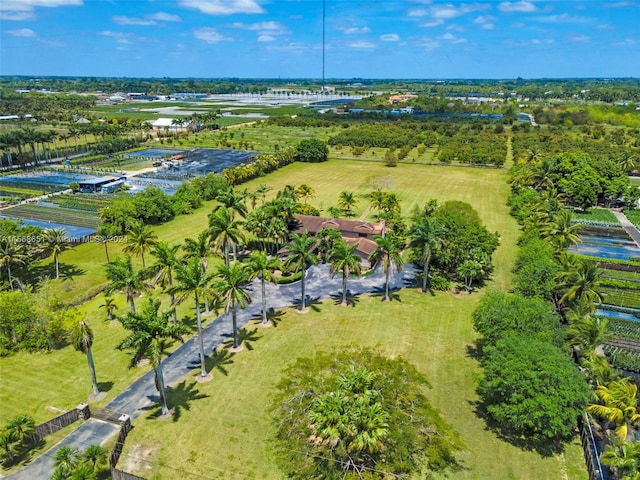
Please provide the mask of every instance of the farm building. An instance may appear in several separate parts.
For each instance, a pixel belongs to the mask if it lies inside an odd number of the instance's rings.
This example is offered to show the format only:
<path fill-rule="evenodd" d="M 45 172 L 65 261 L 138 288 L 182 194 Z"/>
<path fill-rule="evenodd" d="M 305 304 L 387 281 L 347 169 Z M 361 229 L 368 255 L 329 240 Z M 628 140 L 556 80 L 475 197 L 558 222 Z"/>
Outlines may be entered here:
<path fill-rule="evenodd" d="M 105 186 L 116 181 L 123 181 L 127 178 L 123 176 L 119 177 L 113 177 L 110 176 L 106 177 L 102 177 L 86 180 L 79 182 L 79 188 L 82 193 L 95 193 L 101 191 L 103 186 Z"/>

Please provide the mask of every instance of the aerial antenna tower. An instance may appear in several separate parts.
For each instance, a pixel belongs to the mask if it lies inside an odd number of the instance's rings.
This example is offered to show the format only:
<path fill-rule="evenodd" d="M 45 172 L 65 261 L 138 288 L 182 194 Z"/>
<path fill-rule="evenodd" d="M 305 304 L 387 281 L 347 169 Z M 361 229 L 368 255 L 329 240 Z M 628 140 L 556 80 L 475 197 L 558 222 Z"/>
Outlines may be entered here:
<path fill-rule="evenodd" d="M 322 21 L 322 94 L 325 90 L 325 34 L 326 12 L 326 0 L 323 0 Z"/>

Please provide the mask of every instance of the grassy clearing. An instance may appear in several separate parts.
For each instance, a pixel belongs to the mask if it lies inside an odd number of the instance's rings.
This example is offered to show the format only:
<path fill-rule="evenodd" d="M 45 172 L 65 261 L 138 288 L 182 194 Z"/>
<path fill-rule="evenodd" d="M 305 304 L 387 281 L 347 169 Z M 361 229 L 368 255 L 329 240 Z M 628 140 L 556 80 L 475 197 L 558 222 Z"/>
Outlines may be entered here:
<path fill-rule="evenodd" d="M 640 210 L 636 209 L 625 209 L 624 212 L 625 216 L 637 227 L 640 228 Z"/>
<path fill-rule="evenodd" d="M 577 443 L 568 446 L 563 456 L 543 458 L 534 453 L 526 452 L 496 438 L 474 411 L 476 403 L 475 379 L 479 372 L 478 365 L 467 353 L 475 336 L 469 318 L 479 298 L 478 294 L 457 297 L 447 293 L 423 295 L 414 290 L 405 290 L 399 295 L 400 300 L 381 306 L 379 297 L 359 297 L 356 307 L 344 309 L 326 300 L 307 315 L 301 316 L 289 309 L 275 329 L 256 329 L 251 347 L 235 355 L 229 354 L 214 371 L 214 380 L 208 384 L 195 384 L 191 377 L 172 390 L 169 399 L 177 406 L 175 422 L 160 422 L 149 419 L 139 419 L 127 442 L 122 465 L 139 450 L 154 452 L 134 471 L 151 479 L 156 474 L 163 478 L 194 478 L 189 473 L 232 479 L 250 478 L 279 479 L 282 475 L 272 461 L 270 441 L 274 430 L 265 411 L 269 404 L 271 390 L 280 377 L 280 369 L 296 357 L 352 343 L 378 347 L 388 356 L 404 356 L 428 376 L 434 388 L 426 391 L 428 397 L 444 414 L 462 435 L 468 448 L 460 456 L 465 469 L 454 474 L 455 479 L 586 479 L 580 448 Z"/>

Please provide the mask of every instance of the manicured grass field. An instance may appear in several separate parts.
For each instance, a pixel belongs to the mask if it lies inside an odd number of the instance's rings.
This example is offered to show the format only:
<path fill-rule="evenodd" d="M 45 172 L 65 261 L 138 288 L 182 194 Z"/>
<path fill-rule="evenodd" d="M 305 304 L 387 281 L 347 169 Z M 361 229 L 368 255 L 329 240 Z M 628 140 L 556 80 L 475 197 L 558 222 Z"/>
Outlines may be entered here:
<path fill-rule="evenodd" d="M 195 385 L 190 377 L 173 389 L 169 397 L 180 413 L 174 422 L 137 419 L 119 466 L 132 468 L 149 479 L 158 472 L 161 478 L 190 478 L 185 471 L 218 478 L 283 478 L 272 460 L 270 437 L 273 431 L 264 410 L 269 401 L 270 391 L 285 364 L 298 356 L 350 343 L 379 346 L 388 355 L 403 355 L 428 376 L 434 388 L 426 394 L 460 432 L 468 447 L 460 456 L 465 468 L 453 477 L 467 479 L 586 479 L 580 444 L 573 442 L 562 455 L 546 458 L 511 446 L 486 428 L 484 420 L 476 415 L 476 378 L 480 372 L 477 363 L 468 353 L 475 337 L 469 317 L 482 292 L 458 296 L 450 294 L 422 295 L 413 289 L 401 292 L 399 301 L 381 305 L 379 298 L 361 297 L 353 308 L 344 309 L 327 302 L 318 305 L 319 310 L 303 316 L 288 311 L 275 329 L 258 329 L 250 346 L 222 365 L 227 374 L 216 368 L 211 384 Z M 317 193 L 309 202 L 323 210 L 336 203 L 340 191 L 351 190 L 361 197 L 356 214 L 365 218 L 370 214 L 365 196 L 372 190 L 371 181 L 383 179 L 399 195 L 404 215 L 431 198 L 466 201 L 472 204 L 490 230 L 500 232 L 501 245 L 495 255 L 495 271 L 487 288 L 509 288 L 518 230 L 505 205 L 508 187 L 504 170 L 402 164 L 392 169 L 375 162 L 334 160 L 321 164 L 294 164 L 240 187 L 254 190 L 261 182 L 273 187 L 272 195 L 285 185 L 310 184 Z M 50 354 L 37 355 L 21 354 L 0 360 L 0 410 L 5 417 L 27 410 L 40 421 L 55 415 L 45 407 L 71 408 L 91 393 L 85 357 L 69 347 Z M 129 354 L 113 349 L 124 334 L 121 328 L 104 322 L 105 313 L 97 308 L 102 299 L 93 300 L 82 307 L 95 331 L 94 355 L 100 382 L 112 382 L 108 396 L 99 404 L 104 404 L 148 368 L 127 370 Z M 62 254 L 61 262 L 85 272 L 59 283 L 61 298 L 76 301 L 104 284 L 104 246 L 87 243 Z M 155 229 L 160 239 L 175 242 L 194 236 L 207 226 L 207 215 L 215 203 L 210 202 L 192 215 L 180 217 Z M 123 244 L 109 244 L 111 258 L 121 251 Z M 125 305 L 122 296 L 115 295 L 120 305 Z M 193 314 L 186 306 L 181 314 Z M 149 455 L 150 464 L 139 461 Z"/>

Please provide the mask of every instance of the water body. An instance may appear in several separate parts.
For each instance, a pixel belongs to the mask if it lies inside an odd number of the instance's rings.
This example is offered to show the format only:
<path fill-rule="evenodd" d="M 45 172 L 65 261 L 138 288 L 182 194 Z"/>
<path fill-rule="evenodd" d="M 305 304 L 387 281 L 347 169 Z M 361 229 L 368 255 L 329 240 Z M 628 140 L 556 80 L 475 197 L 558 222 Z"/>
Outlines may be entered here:
<path fill-rule="evenodd" d="M 633 321 L 640 322 L 640 318 L 639 318 L 632 314 L 628 313 L 610 310 L 600 309 L 596 309 L 596 315 L 609 318 L 628 320 Z"/>
<path fill-rule="evenodd" d="M 640 257 L 640 248 L 630 238 L 613 237 L 591 234 L 580 234 L 581 242 L 576 246 L 568 248 L 570 252 L 588 256 L 622 260 L 628 260 L 635 257 Z"/>

